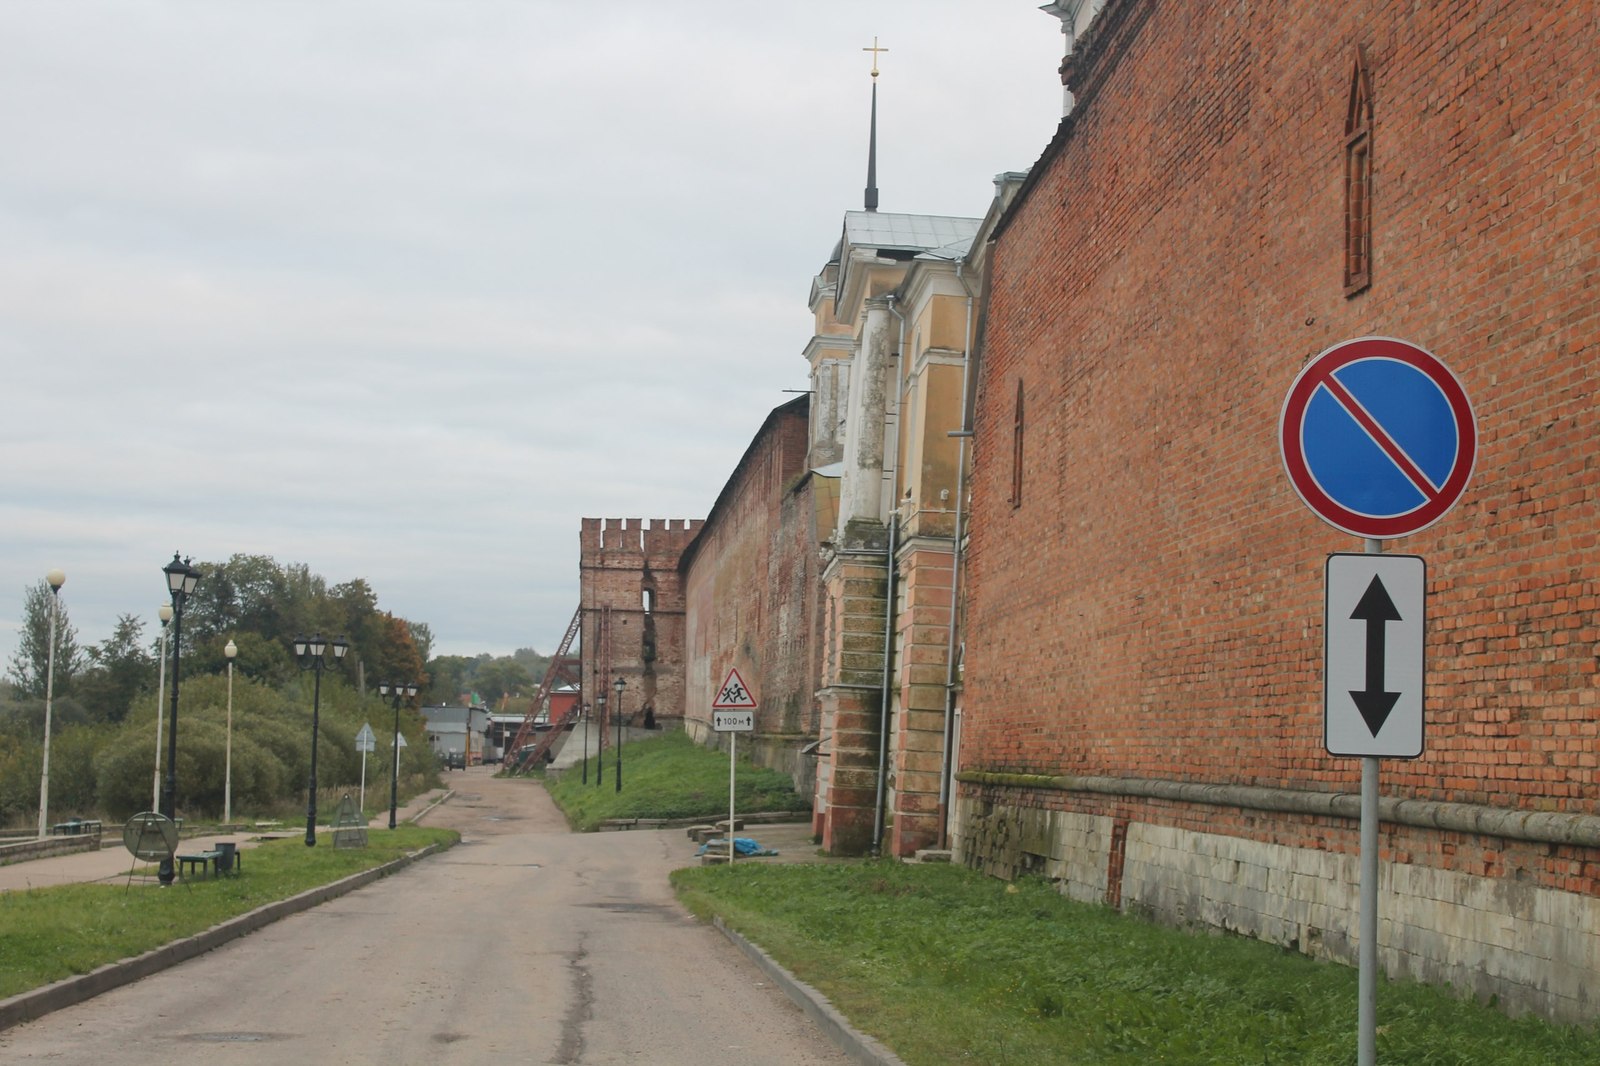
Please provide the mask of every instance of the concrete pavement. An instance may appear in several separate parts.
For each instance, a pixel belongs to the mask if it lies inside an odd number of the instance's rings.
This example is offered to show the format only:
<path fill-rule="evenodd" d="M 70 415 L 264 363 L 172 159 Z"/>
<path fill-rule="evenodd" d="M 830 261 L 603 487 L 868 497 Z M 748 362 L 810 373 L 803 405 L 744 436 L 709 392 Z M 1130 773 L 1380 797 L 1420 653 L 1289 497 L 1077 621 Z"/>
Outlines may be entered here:
<path fill-rule="evenodd" d="M 561 832 L 554 812 L 536 817 L 550 837 L 527 836 L 528 815 L 487 799 L 484 768 L 447 774 L 455 798 L 440 817 L 463 832 L 463 845 L 406 877 L 403 888 L 373 870 L 361 883 L 379 882 L 357 902 L 315 908 L 320 933 L 266 967 L 273 974 L 301 965 L 323 970 L 343 957 L 415 942 L 429 962 L 412 961 L 391 968 L 417 973 L 430 994 L 396 1008 L 393 990 L 383 985 L 379 1000 L 355 1013 L 395 1008 L 403 1012 L 378 1028 L 397 1046 L 372 1055 L 365 1035 L 345 1050 L 384 1063 L 499 1062 L 502 1056 L 472 1050 L 511 1038 L 520 1053 L 505 1061 L 523 1061 L 531 1035 L 560 1029 L 560 1062 L 617 1062 L 624 1047 L 664 1047 L 675 1019 L 687 1019 L 687 1046 L 656 1061 L 714 1066 L 724 1062 L 836 1063 L 797 1030 L 798 1047 L 778 1052 L 773 1042 L 782 1018 L 756 1026 L 760 1040 L 747 1045 L 750 1010 L 763 994 L 739 966 L 706 970 L 690 1007 L 601 1014 L 600 1004 L 640 1001 L 637 972 L 661 955 L 669 972 L 644 983 L 655 995 L 684 985 L 686 959 L 703 951 L 665 887 L 665 870 L 692 862 L 694 845 L 680 830 L 574 836 Z M 264 991 L 267 978 L 238 969 L 236 951 L 210 953 L 228 941 L 287 914 L 265 914 L 276 906 L 252 913 L 251 929 L 220 927 L 140 957 L 0 1003 L 0 1046 L 23 1061 L 61 1058 L 64 1041 L 85 1041 L 83 1061 L 101 1061 L 108 1053 L 88 1054 L 88 1043 L 109 1041 L 124 1062 L 131 1046 L 148 1049 L 150 1062 L 170 1061 L 172 1041 L 310 1039 L 321 1046 L 351 1037 L 338 1013 L 294 1011 L 269 1025 L 263 1012 L 275 998 Z M 453 965 L 444 955 L 475 939 L 483 908 L 443 908 L 421 899 L 431 890 L 461 900 L 463 870 L 498 898 L 519 898 L 559 881 L 571 881 L 581 895 L 545 931 L 551 937 L 579 937 L 573 951 L 482 951 Z M 463 1013 L 485 995 L 484 968 L 507 962 L 565 973 L 566 994 L 535 997 L 533 1002 L 566 1012 L 531 1029 L 504 1030 L 503 1019 L 524 1017 L 529 1008 L 524 981 L 500 982 L 517 994 L 487 1027 L 462 1024 Z M 730 934 L 729 938 L 761 967 L 769 981 L 814 1020 L 826 1040 L 853 1062 L 897 1066 L 893 1054 L 849 1026 L 822 997 L 774 965 L 759 949 Z M 423 914 L 398 923 L 413 932 L 327 953 L 328 937 L 353 928 L 351 920 L 400 905 L 421 906 Z M 772 862 L 815 859 L 807 825 L 753 827 L 756 838 L 784 853 Z M 120 1019 L 108 1033 L 61 1009 L 115 987 L 118 992 L 96 1000 L 96 1018 L 109 1011 Z M 248 957 L 270 957 L 271 944 L 303 927 L 301 921 L 273 924 Z M 449 1004 L 439 1032 L 424 1040 L 414 1030 L 430 1024 L 421 1014 Z M 359 886 L 341 883 L 313 900 L 284 901 L 300 911 Z M 335 1000 L 358 995 L 369 981 L 337 981 Z M 183 978 L 139 981 L 188 959 Z M 116 1011 L 165 996 L 182 1006 L 132 1007 L 125 1020 Z M 439 984 L 464 979 L 472 994 L 465 1001 Z M 632 923 L 647 925 L 647 936 L 616 940 Z M 86 876 L 92 855 L 67 857 Z M 214 991 L 216 1002 L 197 1009 L 193 998 Z M 435 928 L 451 914 L 465 921 L 459 928 Z M 293 978 L 295 1004 L 307 978 Z M 540 899 L 535 911 L 549 911 L 556 901 Z M 6 1028 L 31 1018 L 40 1020 L 25 1028 Z M 307 1036 L 307 1025 L 332 1028 Z M 420 797 L 418 816 L 433 797 Z M 232 982 L 245 980 L 248 996 Z"/>

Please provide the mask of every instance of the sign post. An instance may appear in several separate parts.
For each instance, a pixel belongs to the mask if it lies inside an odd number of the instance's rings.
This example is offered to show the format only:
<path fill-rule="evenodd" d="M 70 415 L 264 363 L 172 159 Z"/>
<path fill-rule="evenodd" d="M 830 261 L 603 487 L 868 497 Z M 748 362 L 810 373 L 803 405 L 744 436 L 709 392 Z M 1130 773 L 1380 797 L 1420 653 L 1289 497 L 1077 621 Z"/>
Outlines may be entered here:
<path fill-rule="evenodd" d="M 1420 531 L 1442 518 L 1463 494 L 1474 469 L 1477 439 L 1475 418 L 1464 389 L 1445 364 L 1419 346 L 1391 338 L 1366 337 L 1335 344 L 1309 363 L 1292 383 L 1280 416 L 1279 445 L 1289 480 L 1308 507 L 1328 524 L 1364 539 L 1364 555 L 1336 554 L 1328 559 L 1325 625 L 1325 747 L 1330 754 L 1361 757 L 1359 929 L 1358 1066 L 1376 1066 L 1379 787 L 1382 757 L 1415 758 L 1423 752 L 1425 609 L 1425 563 L 1419 556 L 1382 557 L 1383 541 Z"/>
<path fill-rule="evenodd" d="M 368 754 L 375 751 L 376 739 L 375 734 L 369 723 L 364 723 L 356 738 L 357 749 L 362 755 L 360 790 L 360 809 L 364 815 L 365 811 L 364 802 L 365 777 Z"/>
<path fill-rule="evenodd" d="M 730 670 L 713 703 L 713 730 L 729 734 L 729 815 L 726 839 L 728 862 L 732 865 L 736 854 L 735 833 L 736 744 L 738 732 L 754 732 L 754 715 L 757 703 L 735 668 Z"/>

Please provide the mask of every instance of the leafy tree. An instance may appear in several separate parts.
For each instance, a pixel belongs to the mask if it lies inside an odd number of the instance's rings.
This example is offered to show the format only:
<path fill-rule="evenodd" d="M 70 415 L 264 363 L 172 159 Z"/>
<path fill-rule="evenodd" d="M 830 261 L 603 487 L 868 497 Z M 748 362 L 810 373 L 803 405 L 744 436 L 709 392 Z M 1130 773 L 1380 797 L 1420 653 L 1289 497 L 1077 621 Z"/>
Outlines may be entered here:
<path fill-rule="evenodd" d="M 426 669 L 431 682 L 424 695 L 427 704 L 437 706 L 455 705 L 459 697 L 469 691 L 472 675 L 476 667 L 476 660 L 462 656 L 440 656 L 428 661 Z"/>
<path fill-rule="evenodd" d="M 524 666 L 511 657 L 501 657 L 479 666 L 473 675 L 472 686 L 491 708 L 497 707 L 506 697 L 514 695 L 525 696 L 531 694 L 537 686 Z"/>
<path fill-rule="evenodd" d="M 102 720 L 116 722 L 125 717 L 130 706 L 140 693 L 156 686 L 158 664 L 155 656 L 143 643 L 144 622 L 134 615 L 124 614 L 119 617 L 111 637 L 103 642 L 90 646 L 88 653 L 89 665 L 77 681 L 75 694 L 94 716 Z"/>
<path fill-rule="evenodd" d="M 20 696 L 44 697 L 46 690 L 52 609 L 58 609 L 54 669 L 54 691 L 59 694 L 68 691 L 81 663 L 76 631 L 70 623 L 65 605 L 45 579 L 25 589 L 22 622 L 18 647 L 9 664 L 8 675 Z"/>
<path fill-rule="evenodd" d="M 426 688 L 427 674 L 422 656 L 413 639 L 413 627 L 403 619 L 381 612 L 370 645 L 368 665 L 368 682 L 388 681 L 402 683 L 415 682 Z"/>
<path fill-rule="evenodd" d="M 426 623 L 418 622 L 407 622 L 412 642 L 415 646 L 419 655 L 424 662 L 430 659 L 432 654 L 433 636 L 431 629 Z"/>
<path fill-rule="evenodd" d="M 231 634 L 253 632 L 269 640 L 292 636 L 298 621 L 291 614 L 291 600 L 286 572 L 270 556 L 237 554 L 224 563 L 204 563 L 199 566 L 203 576 L 186 607 L 185 630 L 201 640 L 219 635 Z"/>
<path fill-rule="evenodd" d="M 524 667 L 537 684 L 542 682 L 552 662 L 552 657 L 542 655 L 532 648 L 518 648 L 513 653 L 512 658 Z"/>

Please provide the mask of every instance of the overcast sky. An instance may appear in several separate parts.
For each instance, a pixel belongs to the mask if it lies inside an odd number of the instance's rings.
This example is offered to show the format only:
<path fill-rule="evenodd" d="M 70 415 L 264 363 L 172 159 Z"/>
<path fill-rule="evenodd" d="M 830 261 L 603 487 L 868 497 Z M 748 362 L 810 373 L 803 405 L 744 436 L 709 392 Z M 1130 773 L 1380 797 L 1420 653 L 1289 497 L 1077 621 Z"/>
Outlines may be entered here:
<path fill-rule="evenodd" d="M 0 361 L 6 397 L 0 431 L 0 658 L 12 657 L 24 590 L 55 566 L 68 574 L 62 596 L 83 645 L 104 640 L 120 613 L 154 620 L 173 550 L 210 562 L 249 552 L 306 565 L 332 583 L 365 577 L 384 609 L 432 626 L 436 654 L 554 650 L 577 604 L 580 517 L 703 517 L 764 417 L 804 384 L 808 287 L 840 234 L 843 212 L 863 206 L 872 38 L 880 39 L 878 182 L 882 211 L 982 216 L 997 172 L 1029 168 L 1060 118 L 1060 26 L 1031 0 L 520 0 L 128 0 L 0 0 Z"/>

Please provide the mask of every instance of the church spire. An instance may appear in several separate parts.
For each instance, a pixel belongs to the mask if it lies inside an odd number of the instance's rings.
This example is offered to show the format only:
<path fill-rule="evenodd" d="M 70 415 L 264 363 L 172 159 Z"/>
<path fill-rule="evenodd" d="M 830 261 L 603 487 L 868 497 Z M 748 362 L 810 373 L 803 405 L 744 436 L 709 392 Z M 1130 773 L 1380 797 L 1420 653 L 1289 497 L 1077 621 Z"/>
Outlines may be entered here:
<path fill-rule="evenodd" d="M 864 207 L 866 211 L 874 213 L 877 209 L 879 196 L 876 181 L 876 126 L 877 80 L 879 73 L 877 64 L 878 54 L 889 50 L 878 45 L 878 40 L 875 35 L 873 46 L 861 50 L 873 53 L 873 60 L 871 72 L 872 84 L 867 181 L 864 198 Z"/>

